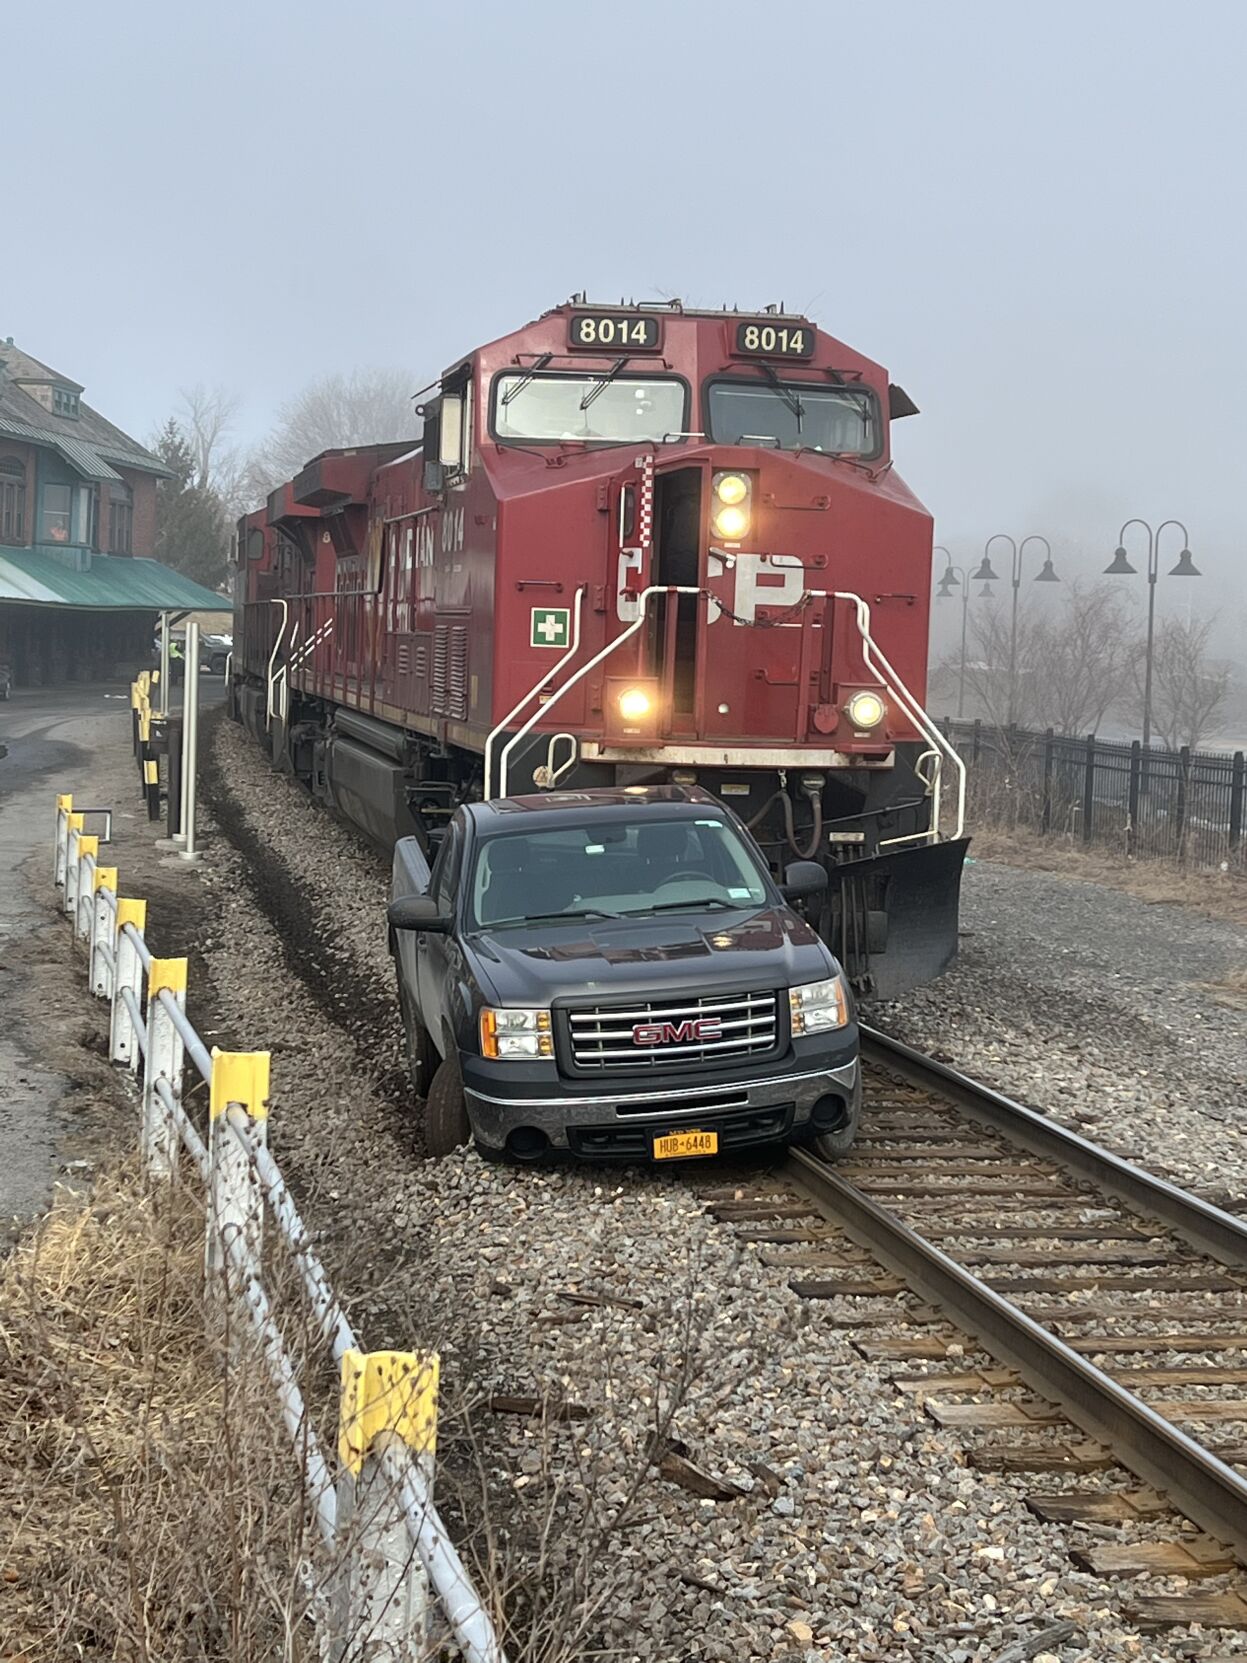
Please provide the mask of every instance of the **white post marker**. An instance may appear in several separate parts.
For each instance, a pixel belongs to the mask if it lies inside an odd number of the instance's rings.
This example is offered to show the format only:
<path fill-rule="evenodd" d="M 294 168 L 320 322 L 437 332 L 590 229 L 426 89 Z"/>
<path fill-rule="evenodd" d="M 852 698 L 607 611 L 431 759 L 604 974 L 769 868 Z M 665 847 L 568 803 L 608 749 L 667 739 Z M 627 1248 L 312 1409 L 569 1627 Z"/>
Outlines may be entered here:
<path fill-rule="evenodd" d="M 110 1060 L 137 1069 L 139 1050 L 133 1019 L 121 992 L 127 988 L 137 1001 L 142 1000 L 143 968 L 137 945 L 126 932 L 126 925 L 130 926 L 141 936 L 146 925 L 146 900 L 117 897 L 115 933 L 113 940 L 114 968 L 110 1025 Z"/>
<path fill-rule="evenodd" d="M 147 974 L 146 1046 L 144 1058 L 142 1102 L 142 1152 L 147 1173 L 153 1179 L 167 1179 L 173 1174 L 178 1132 L 155 1087 L 163 1079 L 176 1101 L 181 1102 L 184 1055 L 184 1042 L 160 996 L 167 991 L 182 1011 L 185 1007 L 188 963 L 187 958 L 153 959 Z"/>
<path fill-rule="evenodd" d="M 171 632 L 170 614 L 166 609 L 160 615 L 159 710 L 161 717 L 167 717 L 169 710 L 170 655 Z"/>
<path fill-rule="evenodd" d="M 180 851 L 182 858 L 193 862 L 199 858 L 195 848 L 195 822 L 199 701 L 199 652 L 200 632 L 198 622 L 190 619 L 186 628 L 183 706 L 183 782 L 181 812 L 181 831 L 185 843 Z"/>
<path fill-rule="evenodd" d="M 414 1544 L 405 1502 L 405 1477 L 414 1458 L 431 1497 L 437 1421 L 439 1361 L 437 1354 L 347 1351 L 342 1356 L 337 1514 L 339 1542 L 343 1553 L 343 1584 L 338 1603 L 334 1658 L 352 1657 L 365 1648 L 371 1663 L 416 1663 L 427 1655 L 431 1597 L 428 1578 Z"/>

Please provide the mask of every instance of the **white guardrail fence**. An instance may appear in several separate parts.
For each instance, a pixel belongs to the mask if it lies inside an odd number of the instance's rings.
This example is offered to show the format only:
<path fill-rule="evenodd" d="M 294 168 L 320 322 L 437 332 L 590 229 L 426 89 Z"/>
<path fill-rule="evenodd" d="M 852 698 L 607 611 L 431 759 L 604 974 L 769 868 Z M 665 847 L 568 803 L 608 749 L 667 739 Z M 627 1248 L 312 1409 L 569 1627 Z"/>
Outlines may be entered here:
<path fill-rule="evenodd" d="M 500 1640 L 432 1501 L 438 1382 L 437 1354 L 362 1352 L 267 1144 L 270 1053 L 208 1051 L 186 1014 L 187 959 L 154 957 L 145 938 L 146 900 L 121 896 L 116 867 L 101 863 L 98 837 L 84 832 L 84 812 L 75 812 L 71 795 L 56 798 L 54 877 L 77 942 L 86 950 L 91 993 L 110 1002 L 109 1058 L 133 1071 L 141 1091 L 141 1144 L 146 1172 L 154 1185 L 174 1181 L 187 1160 L 206 1187 L 205 1283 L 209 1309 L 244 1312 L 272 1382 L 302 1475 L 304 1498 L 334 1565 L 327 1585 L 308 1588 L 327 1663 L 366 1658 L 372 1663 L 417 1663 L 444 1622 L 467 1663 L 507 1663 Z M 341 1379 L 338 1450 L 328 1456 L 314 1430 L 291 1358 L 261 1280 L 261 1236 L 273 1228 L 288 1251 L 319 1336 L 331 1351 Z M 206 1143 L 184 1107 L 184 1076 L 189 1065 L 208 1085 L 209 1117 Z"/>

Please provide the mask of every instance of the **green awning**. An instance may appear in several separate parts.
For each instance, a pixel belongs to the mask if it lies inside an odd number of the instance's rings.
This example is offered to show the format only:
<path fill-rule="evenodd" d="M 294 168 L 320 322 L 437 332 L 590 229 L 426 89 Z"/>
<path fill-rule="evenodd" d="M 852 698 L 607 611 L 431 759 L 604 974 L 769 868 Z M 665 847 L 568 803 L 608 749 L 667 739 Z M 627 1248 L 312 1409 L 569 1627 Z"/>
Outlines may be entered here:
<path fill-rule="evenodd" d="M 53 555 L 34 550 L 0 547 L 0 602 L 100 610 L 229 610 L 229 600 L 157 561 L 145 558 L 91 554 L 87 570 L 73 570 Z"/>

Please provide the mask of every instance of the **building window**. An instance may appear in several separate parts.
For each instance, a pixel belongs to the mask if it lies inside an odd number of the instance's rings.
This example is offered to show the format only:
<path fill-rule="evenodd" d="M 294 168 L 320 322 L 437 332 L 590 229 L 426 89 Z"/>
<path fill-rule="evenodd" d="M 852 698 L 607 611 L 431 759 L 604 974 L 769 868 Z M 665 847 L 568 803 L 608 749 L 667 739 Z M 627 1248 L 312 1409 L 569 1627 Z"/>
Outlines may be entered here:
<path fill-rule="evenodd" d="M 53 390 L 53 412 L 60 416 L 71 418 L 77 418 L 80 412 L 79 395 L 66 388 L 55 386 Z"/>
<path fill-rule="evenodd" d="M 0 543 L 21 546 L 25 540 L 25 466 L 19 458 L 3 457 L 0 461 Z"/>
<path fill-rule="evenodd" d="M 39 542 L 69 544 L 71 528 L 72 488 L 64 484 L 45 484 L 43 488 Z"/>
<path fill-rule="evenodd" d="M 128 555 L 133 553 L 133 491 L 129 485 L 123 483 L 110 486 L 110 523 L 108 548 L 110 553 Z"/>

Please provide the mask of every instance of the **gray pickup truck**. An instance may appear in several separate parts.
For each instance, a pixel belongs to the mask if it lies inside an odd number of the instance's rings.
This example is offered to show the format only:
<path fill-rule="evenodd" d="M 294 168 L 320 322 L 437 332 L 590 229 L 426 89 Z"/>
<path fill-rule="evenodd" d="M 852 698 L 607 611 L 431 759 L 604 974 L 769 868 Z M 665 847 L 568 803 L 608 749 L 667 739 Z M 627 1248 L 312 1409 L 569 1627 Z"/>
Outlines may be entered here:
<path fill-rule="evenodd" d="M 855 1135 L 862 1098 L 853 996 L 831 952 L 793 905 L 823 889 L 826 873 L 816 863 L 796 862 L 777 886 L 746 828 L 720 801 L 695 786 L 616 787 L 464 804 L 452 816 L 431 869 L 416 838 L 401 839 L 395 848 L 389 926 L 413 1085 L 425 1102 L 427 1148 L 440 1155 L 472 1139 L 484 1156 L 533 1162 L 556 1152 L 592 1159 L 681 1160 L 806 1139 L 826 1158 L 846 1152 Z"/>

